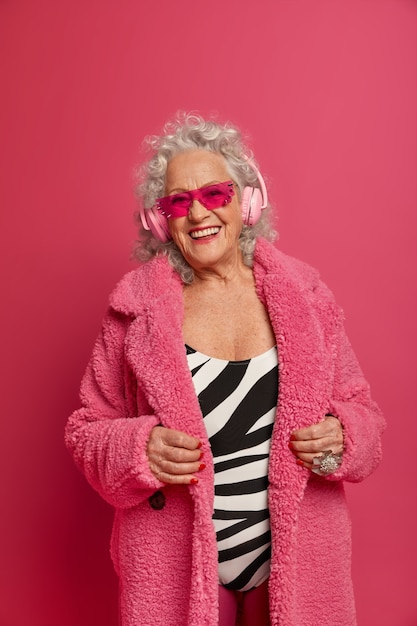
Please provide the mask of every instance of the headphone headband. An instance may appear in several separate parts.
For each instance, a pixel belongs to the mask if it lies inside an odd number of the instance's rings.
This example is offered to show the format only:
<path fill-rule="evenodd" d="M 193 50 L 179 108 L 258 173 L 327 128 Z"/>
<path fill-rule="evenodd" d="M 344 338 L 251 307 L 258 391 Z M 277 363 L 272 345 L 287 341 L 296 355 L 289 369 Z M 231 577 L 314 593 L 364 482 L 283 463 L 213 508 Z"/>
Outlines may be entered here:
<path fill-rule="evenodd" d="M 256 174 L 261 188 L 262 194 L 262 200 L 261 211 L 267 207 L 268 200 L 268 196 L 266 187 L 265 182 L 259 170 L 252 161 L 250 157 L 243 155 L 248 164 L 253 170 Z"/>

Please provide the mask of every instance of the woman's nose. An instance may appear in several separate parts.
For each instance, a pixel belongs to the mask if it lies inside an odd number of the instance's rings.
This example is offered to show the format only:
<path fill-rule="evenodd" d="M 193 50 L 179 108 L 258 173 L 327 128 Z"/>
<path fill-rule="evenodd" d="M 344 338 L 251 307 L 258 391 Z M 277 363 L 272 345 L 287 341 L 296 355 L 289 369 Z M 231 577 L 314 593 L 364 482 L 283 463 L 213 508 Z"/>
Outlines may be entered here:
<path fill-rule="evenodd" d="M 209 212 L 196 198 L 190 207 L 188 215 L 189 220 L 195 222 L 200 222 L 206 218 L 209 214 Z"/>

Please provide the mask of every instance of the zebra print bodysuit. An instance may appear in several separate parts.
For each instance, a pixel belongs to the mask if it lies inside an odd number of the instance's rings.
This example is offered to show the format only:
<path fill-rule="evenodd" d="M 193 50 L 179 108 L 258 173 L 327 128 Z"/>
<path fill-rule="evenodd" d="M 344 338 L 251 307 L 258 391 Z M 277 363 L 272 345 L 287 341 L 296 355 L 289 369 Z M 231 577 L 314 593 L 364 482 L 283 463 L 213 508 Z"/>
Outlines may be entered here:
<path fill-rule="evenodd" d="M 186 346 L 188 363 L 202 412 L 214 459 L 215 481 L 214 511 L 213 518 L 218 546 L 220 584 L 230 589 L 246 591 L 262 584 L 269 576 L 271 542 L 267 498 L 269 449 L 278 396 L 278 370 L 277 351 L 275 347 L 260 355 L 246 361 L 230 361 L 209 357 Z"/>

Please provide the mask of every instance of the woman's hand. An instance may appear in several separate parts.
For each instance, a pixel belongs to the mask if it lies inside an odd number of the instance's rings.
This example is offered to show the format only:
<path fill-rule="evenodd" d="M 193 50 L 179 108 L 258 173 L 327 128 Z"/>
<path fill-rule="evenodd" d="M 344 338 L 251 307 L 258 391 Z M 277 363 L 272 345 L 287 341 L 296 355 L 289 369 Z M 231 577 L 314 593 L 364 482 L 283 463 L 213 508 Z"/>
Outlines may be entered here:
<path fill-rule="evenodd" d="M 289 446 L 294 455 L 297 457 L 297 463 L 311 470 L 316 470 L 317 466 L 317 459 L 315 465 L 312 460 L 320 456 L 326 451 L 330 451 L 335 455 L 341 455 L 343 452 L 343 430 L 340 422 L 335 416 L 326 416 L 324 420 L 318 423 L 305 428 L 294 431 L 291 435 Z"/>
<path fill-rule="evenodd" d="M 163 427 L 157 426 L 152 429 L 148 443 L 147 452 L 149 462 L 149 466 L 154 476 L 161 481 L 170 484 L 195 484 L 199 480 L 193 475 L 205 468 L 205 464 L 200 462 L 203 454 L 200 449 L 201 443 L 198 439 L 183 432 Z"/>

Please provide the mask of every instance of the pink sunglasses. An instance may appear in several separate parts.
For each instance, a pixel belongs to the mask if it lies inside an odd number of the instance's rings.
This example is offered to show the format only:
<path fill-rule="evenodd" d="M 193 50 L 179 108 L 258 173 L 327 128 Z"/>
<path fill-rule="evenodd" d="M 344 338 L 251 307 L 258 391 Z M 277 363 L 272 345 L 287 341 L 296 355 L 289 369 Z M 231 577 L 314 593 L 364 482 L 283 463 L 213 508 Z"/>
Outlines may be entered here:
<path fill-rule="evenodd" d="M 224 206 L 230 203 L 234 194 L 233 181 L 226 181 L 197 189 L 183 192 L 157 199 L 156 204 L 156 208 L 167 218 L 177 218 L 187 216 L 194 200 L 197 199 L 206 209 L 211 210 Z"/>

